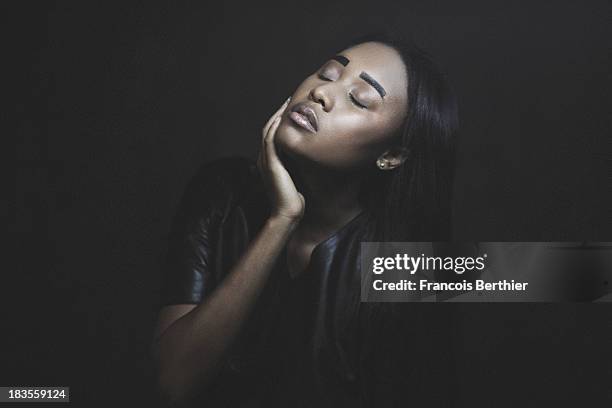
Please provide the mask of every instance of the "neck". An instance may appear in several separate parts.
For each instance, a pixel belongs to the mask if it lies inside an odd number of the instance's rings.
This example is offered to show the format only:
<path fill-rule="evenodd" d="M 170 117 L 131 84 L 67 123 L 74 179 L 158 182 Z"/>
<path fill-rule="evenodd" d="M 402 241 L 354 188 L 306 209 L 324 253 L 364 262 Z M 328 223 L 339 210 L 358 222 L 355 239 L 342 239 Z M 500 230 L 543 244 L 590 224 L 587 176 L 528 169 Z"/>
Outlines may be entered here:
<path fill-rule="evenodd" d="M 304 228 L 311 230 L 313 234 L 327 236 L 330 231 L 334 231 L 345 225 L 362 211 L 363 207 L 359 200 L 359 194 L 361 186 L 361 178 L 358 173 L 342 173 L 311 167 L 299 171 L 302 192 L 306 201 L 306 208 L 304 216 L 300 224 Z"/>

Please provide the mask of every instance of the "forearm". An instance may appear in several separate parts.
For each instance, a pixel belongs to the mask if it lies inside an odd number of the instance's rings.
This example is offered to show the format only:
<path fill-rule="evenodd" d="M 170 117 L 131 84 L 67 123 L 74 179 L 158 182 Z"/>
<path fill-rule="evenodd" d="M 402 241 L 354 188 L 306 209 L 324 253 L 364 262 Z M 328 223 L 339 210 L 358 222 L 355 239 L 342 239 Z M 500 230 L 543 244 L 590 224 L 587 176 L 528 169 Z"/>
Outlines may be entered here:
<path fill-rule="evenodd" d="M 166 396 L 172 399 L 190 394 L 196 385 L 207 384 L 213 376 L 225 352 L 239 332 L 266 283 L 275 262 L 281 252 L 297 222 L 288 218 L 276 217 L 268 220 L 253 240 L 244 254 L 209 298 L 172 324 L 159 339 L 156 344 L 159 366 L 160 384 Z"/>

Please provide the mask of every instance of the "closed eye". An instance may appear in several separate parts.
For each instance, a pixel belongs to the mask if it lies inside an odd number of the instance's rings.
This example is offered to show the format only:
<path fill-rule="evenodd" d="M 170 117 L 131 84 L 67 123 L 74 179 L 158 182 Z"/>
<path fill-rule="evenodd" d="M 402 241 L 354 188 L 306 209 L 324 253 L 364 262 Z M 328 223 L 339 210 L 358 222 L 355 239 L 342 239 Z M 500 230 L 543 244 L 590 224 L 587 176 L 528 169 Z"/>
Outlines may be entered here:
<path fill-rule="evenodd" d="M 353 95 L 349 93 L 349 97 L 352 103 L 356 105 L 357 106 L 362 109 L 366 109 L 367 107 L 358 101 Z"/>
<path fill-rule="evenodd" d="M 367 106 L 364 105 L 357 100 L 353 95 L 349 93 L 349 98 L 352 103 L 358 107 L 362 109 L 367 109 Z M 331 81 L 333 80 L 325 76 L 321 73 L 317 74 L 318 78 L 324 81 Z"/>

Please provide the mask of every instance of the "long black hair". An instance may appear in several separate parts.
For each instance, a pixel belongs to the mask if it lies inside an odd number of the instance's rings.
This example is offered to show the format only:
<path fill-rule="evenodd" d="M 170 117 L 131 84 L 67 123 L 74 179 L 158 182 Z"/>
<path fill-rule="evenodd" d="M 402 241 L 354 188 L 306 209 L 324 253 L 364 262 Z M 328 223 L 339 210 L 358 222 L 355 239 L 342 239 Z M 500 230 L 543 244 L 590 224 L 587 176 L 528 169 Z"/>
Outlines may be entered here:
<path fill-rule="evenodd" d="M 455 162 L 455 140 L 458 127 L 458 113 L 456 99 L 445 75 L 440 72 L 429 54 L 411 41 L 385 32 L 378 32 L 355 38 L 348 47 L 366 42 L 379 42 L 391 47 L 399 53 L 405 66 L 408 80 L 408 106 L 404 121 L 396 136 L 396 145 L 409 151 L 407 160 L 401 166 L 389 171 L 383 171 L 373 168 L 364 183 L 361 198 L 373 217 L 373 241 L 430 241 L 450 239 L 452 211 L 451 204 Z"/>
<path fill-rule="evenodd" d="M 403 60 L 407 73 L 408 106 L 403 123 L 394 137 L 395 147 L 407 149 L 409 153 L 404 163 L 391 171 L 382 171 L 374 166 L 365 178 L 360 198 L 370 214 L 370 234 L 368 240 L 380 242 L 405 241 L 446 241 L 451 239 L 452 195 L 455 160 L 455 141 L 458 128 L 458 112 L 456 100 L 447 79 L 436 66 L 428 53 L 410 41 L 386 32 L 380 32 L 359 37 L 350 42 L 347 47 L 367 42 L 378 42 L 394 48 Z M 315 331 L 313 349 L 315 365 L 315 376 L 319 385 L 325 386 L 328 381 L 319 369 L 323 356 L 319 355 L 320 350 L 333 348 L 339 358 L 338 372 L 346 372 L 348 366 L 363 373 L 369 351 L 382 348 L 377 343 L 383 327 L 396 318 L 405 324 L 423 327 L 423 316 L 414 317 L 414 308 L 408 309 L 406 303 L 360 303 L 359 287 L 354 287 L 353 303 L 333 313 L 348 313 L 351 317 L 347 320 L 356 322 L 361 329 L 360 356 L 356 366 L 350 362 L 350 354 L 341 341 L 336 341 L 329 328 L 319 326 Z M 444 324 L 449 321 L 441 314 L 435 314 L 435 324 Z M 393 352 L 395 347 L 389 347 L 386 352 Z M 426 341 L 426 336 L 419 341 Z"/>

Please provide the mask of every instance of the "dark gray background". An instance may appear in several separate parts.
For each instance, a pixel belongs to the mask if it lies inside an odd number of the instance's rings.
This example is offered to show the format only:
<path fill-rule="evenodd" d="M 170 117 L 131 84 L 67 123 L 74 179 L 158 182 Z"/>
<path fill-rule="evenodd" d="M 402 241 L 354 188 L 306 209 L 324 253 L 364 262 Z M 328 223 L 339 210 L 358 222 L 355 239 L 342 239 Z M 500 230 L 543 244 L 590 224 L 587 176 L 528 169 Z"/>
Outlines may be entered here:
<path fill-rule="evenodd" d="M 70 385 L 72 401 L 87 401 L 89 406 L 101 406 L 118 397 L 143 407 L 154 402 L 147 351 L 155 316 L 160 282 L 159 268 L 172 215 L 184 186 L 199 165 L 210 158 L 236 154 L 255 156 L 261 126 L 300 81 L 352 36 L 387 23 L 413 34 L 447 72 L 459 98 L 462 126 L 455 203 L 457 237 L 486 241 L 612 241 L 612 218 L 609 71 L 610 10 L 607 1 L 573 2 L 458 2 L 449 0 L 412 2 L 284 3 L 273 5 L 227 3 L 125 2 L 117 4 L 73 2 L 22 3 L 21 9 L 4 13 L 9 20 L 5 37 L 14 56 L 4 62 L 16 69 L 4 78 L 18 86 L 9 120 L 16 125 L 17 269 L 6 271 L 6 310 L 1 385 Z M 530 305 L 427 305 L 456 309 L 458 379 L 457 406 L 507 407 L 583 403 L 599 406 L 611 401 L 612 313 L 610 305 L 572 304 Z"/>

